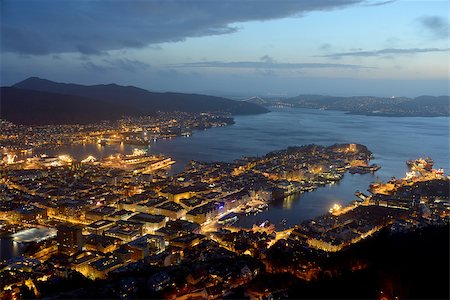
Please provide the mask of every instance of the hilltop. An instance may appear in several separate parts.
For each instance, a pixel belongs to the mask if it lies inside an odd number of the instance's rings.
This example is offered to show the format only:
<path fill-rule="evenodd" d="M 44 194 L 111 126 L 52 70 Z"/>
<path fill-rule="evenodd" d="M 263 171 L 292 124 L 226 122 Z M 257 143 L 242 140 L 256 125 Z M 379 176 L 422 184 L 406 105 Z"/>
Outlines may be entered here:
<path fill-rule="evenodd" d="M 120 118 L 123 115 L 137 115 L 138 111 L 129 107 L 117 104 L 109 104 L 104 102 L 83 97 L 37 91 L 19 89 L 11 87 L 2 87 L 0 91 L 0 118 L 10 121 L 17 124 L 30 125 L 46 125 L 69 124 L 84 124 L 97 122 L 101 120 L 112 120 Z"/>

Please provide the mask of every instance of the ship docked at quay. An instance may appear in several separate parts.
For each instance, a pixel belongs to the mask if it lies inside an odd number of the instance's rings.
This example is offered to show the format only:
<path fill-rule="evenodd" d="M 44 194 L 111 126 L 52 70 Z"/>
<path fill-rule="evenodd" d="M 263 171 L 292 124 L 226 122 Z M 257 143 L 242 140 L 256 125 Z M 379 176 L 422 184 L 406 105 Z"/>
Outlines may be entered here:
<path fill-rule="evenodd" d="M 433 168 L 434 162 L 430 157 L 426 157 L 424 158 L 419 158 L 414 160 L 410 160 L 406 161 L 407 166 L 413 170 L 419 170 L 421 169 L 430 170 Z"/>

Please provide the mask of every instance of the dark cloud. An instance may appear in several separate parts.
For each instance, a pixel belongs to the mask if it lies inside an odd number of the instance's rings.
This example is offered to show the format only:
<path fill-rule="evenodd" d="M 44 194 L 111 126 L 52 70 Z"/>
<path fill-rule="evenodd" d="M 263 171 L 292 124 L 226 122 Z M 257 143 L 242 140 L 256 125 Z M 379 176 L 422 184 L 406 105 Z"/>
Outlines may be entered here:
<path fill-rule="evenodd" d="M 448 38 L 449 36 L 449 27 L 448 20 L 442 17 L 438 16 L 425 16 L 419 19 L 420 24 L 434 37 L 437 38 Z"/>
<path fill-rule="evenodd" d="M 81 53 L 83 55 L 106 55 L 106 53 L 104 51 L 100 51 L 94 48 L 92 48 L 88 45 L 78 45 L 74 48 L 76 48 L 77 52 Z"/>
<path fill-rule="evenodd" d="M 410 48 L 404 49 L 390 48 L 385 49 L 366 51 L 356 51 L 348 52 L 334 53 L 325 55 L 315 56 L 318 57 L 341 58 L 344 57 L 363 57 L 386 56 L 394 55 L 411 54 L 421 53 L 438 52 L 449 52 L 450 48 Z"/>
<path fill-rule="evenodd" d="M 91 59 L 91 57 L 90 56 L 85 54 L 82 54 L 77 58 L 74 59 L 78 59 L 82 61 L 90 61 Z"/>
<path fill-rule="evenodd" d="M 36 54 L 38 55 L 51 53 L 52 52 L 48 45 L 48 41 L 43 35 L 36 31 L 25 28 L 21 28 L 11 27 L 6 25 L 5 19 L 2 14 L 1 26 L 0 30 L 1 36 L 1 50 L 6 51 L 11 50 L 11 52 L 15 52 L 21 54 Z"/>
<path fill-rule="evenodd" d="M 186 63 L 171 65 L 171 67 L 182 68 L 230 68 L 253 69 L 261 69 L 265 70 L 276 69 L 313 69 L 328 68 L 351 69 L 372 68 L 372 67 L 350 64 L 317 63 L 285 63 L 277 62 L 268 56 L 264 56 L 260 59 L 263 61 L 243 61 L 235 62 L 213 61 L 206 61 Z"/>
<path fill-rule="evenodd" d="M 120 59 L 115 59 L 111 60 L 107 59 L 103 59 L 104 62 L 115 68 L 130 72 L 134 72 L 144 70 L 146 70 L 150 65 L 146 63 L 137 60 L 133 60 L 125 58 L 118 58 Z"/>
<path fill-rule="evenodd" d="M 304 1 L 275 0 L 255 1 L 210 1 L 204 0 L 182 1 L 155 0 L 149 1 L 93 1 L 25 0 L 21 1 L 9 0 L 1 0 L 1 21 L 2 51 L 29 54 L 43 54 L 69 52 L 79 52 L 86 55 L 100 54 L 109 50 L 132 48 L 139 48 L 160 43 L 181 41 L 188 37 L 195 37 L 233 33 L 239 30 L 232 24 L 248 21 L 261 21 L 301 15 L 312 11 L 336 9 L 361 2 L 363 0 L 326 0 Z"/>
<path fill-rule="evenodd" d="M 110 68 L 94 63 L 90 61 L 80 64 L 83 66 L 83 67 L 89 71 L 97 72 L 101 73 L 110 70 Z"/>
<path fill-rule="evenodd" d="M 386 1 L 380 1 L 370 2 L 365 5 L 367 6 L 380 6 L 390 4 L 397 1 L 398 0 L 388 0 Z"/>
<path fill-rule="evenodd" d="M 101 62 L 103 63 L 98 63 L 90 61 L 84 62 L 81 64 L 85 69 L 96 72 L 104 72 L 116 69 L 123 71 L 131 72 L 135 72 L 145 70 L 151 66 L 148 64 L 137 60 L 133 60 L 126 58 L 119 58 L 117 59 L 103 59 Z"/>

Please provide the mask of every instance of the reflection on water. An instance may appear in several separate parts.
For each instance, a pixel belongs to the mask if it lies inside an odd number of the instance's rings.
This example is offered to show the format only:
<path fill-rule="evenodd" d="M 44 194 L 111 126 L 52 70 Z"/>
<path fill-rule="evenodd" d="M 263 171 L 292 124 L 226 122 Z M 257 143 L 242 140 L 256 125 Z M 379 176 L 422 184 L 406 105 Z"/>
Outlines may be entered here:
<path fill-rule="evenodd" d="M 89 144 L 82 144 L 66 145 L 62 146 L 57 149 L 38 149 L 34 154 L 46 154 L 50 156 L 67 154 L 71 156 L 77 160 L 82 160 L 86 158 L 91 155 L 98 159 L 102 159 L 114 154 L 120 153 L 121 154 L 131 154 L 134 148 L 146 148 L 144 147 L 139 147 L 131 145 L 126 145 L 122 143 L 102 145 L 97 143 L 93 143 Z"/>
<path fill-rule="evenodd" d="M 282 208 L 285 210 L 287 210 L 291 209 L 294 201 L 297 197 L 297 195 L 289 195 L 283 199 L 283 204 Z"/>
<path fill-rule="evenodd" d="M 375 181 L 376 176 L 371 174 L 366 174 L 362 175 L 356 174 L 352 175 L 347 173 L 342 180 L 338 183 L 321 187 L 312 192 L 307 192 L 300 194 L 290 196 L 286 198 L 275 201 L 270 205 L 268 210 L 256 215 L 243 218 L 235 224 L 245 227 L 250 227 L 256 222 L 268 220 L 278 226 L 286 219 L 287 226 L 292 226 L 302 221 L 310 219 L 326 213 L 335 204 L 346 205 L 357 198 L 353 195 L 356 190 L 365 191 L 370 183 Z"/>
<path fill-rule="evenodd" d="M 19 243 L 8 237 L 3 237 L 1 238 L 0 239 L 0 262 L 6 260 L 7 260 L 20 255 L 25 251 L 29 244 L 27 243 Z"/>

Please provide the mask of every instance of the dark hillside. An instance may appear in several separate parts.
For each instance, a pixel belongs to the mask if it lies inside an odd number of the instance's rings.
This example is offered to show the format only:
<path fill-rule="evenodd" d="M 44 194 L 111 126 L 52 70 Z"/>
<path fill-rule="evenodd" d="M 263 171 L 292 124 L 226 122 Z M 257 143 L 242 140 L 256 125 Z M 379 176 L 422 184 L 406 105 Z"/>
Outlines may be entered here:
<path fill-rule="evenodd" d="M 88 86 L 84 85 L 60 83 L 34 77 L 32 77 L 13 85 L 17 88 L 63 94 L 90 98 L 110 103 L 130 106 L 145 114 L 157 111 L 169 111 L 202 112 L 208 111 L 215 112 L 226 112 L 237 115 L 242 114 L 256 114 L 268 112 L 266 108 L 253 103 L 232 100 L 220 97 L 211 96 L 196 94 L 189 94 L 168 92 L 164 93 L 151 92 L 143 89 L 131 86 L 122 86 L 114 84 Z"/>
<path fill-rule="evenodd" d="M 32 125 L 65 124 L 83 124 L 97 122 L 103 120 L 114 120 L 119 118 L 123 115 L 136 115 L 138 111 L 128 107 L 70 95 L 65 95 L 6 87 L 2 87 L 0 97 L 0 118 L 10 121 L 17 124 Z"/>

